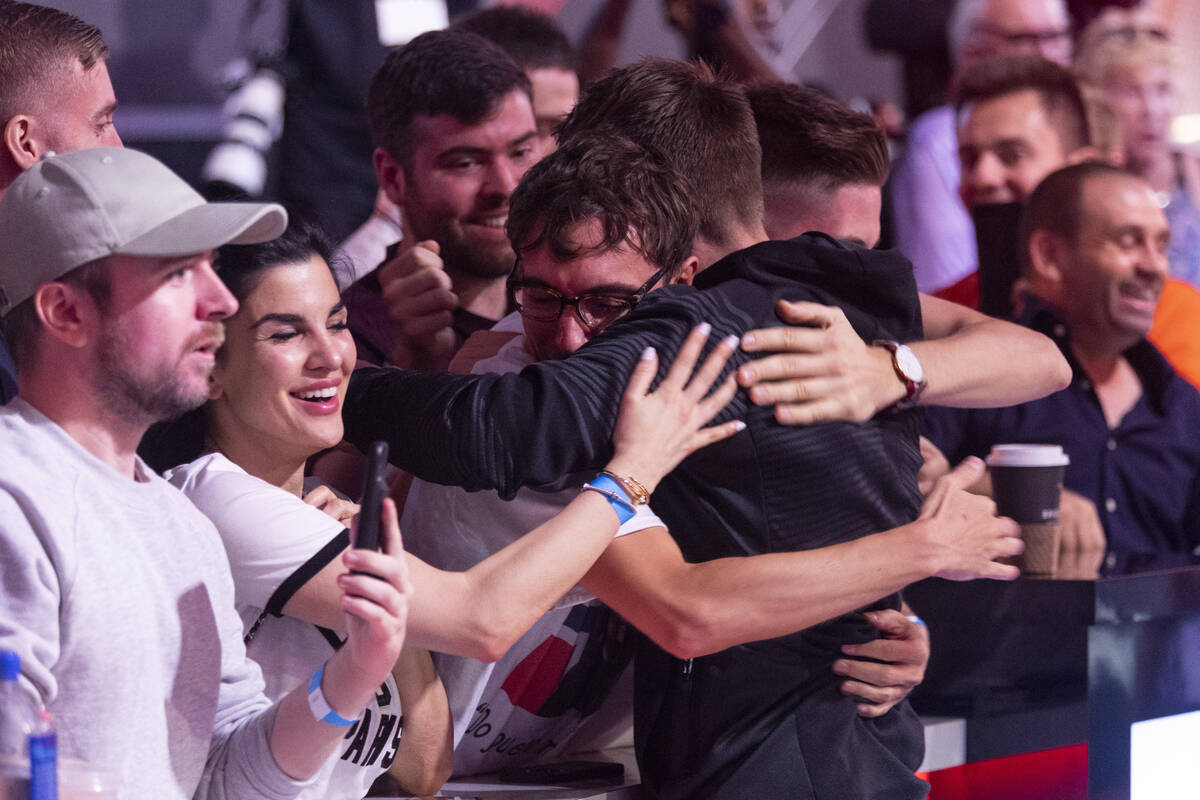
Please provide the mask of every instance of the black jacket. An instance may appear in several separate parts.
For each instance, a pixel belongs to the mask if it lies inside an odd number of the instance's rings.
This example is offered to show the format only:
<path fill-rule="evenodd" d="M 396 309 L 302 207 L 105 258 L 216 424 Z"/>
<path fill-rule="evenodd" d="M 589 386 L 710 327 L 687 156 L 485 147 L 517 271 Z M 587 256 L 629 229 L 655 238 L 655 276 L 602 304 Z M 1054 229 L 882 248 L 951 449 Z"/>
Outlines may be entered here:
<path fill-rule="evenodd" d="M 564 361 L 537 363 L 514 375 L 459 376 L 379 370 L 355 373 L 346 407 L 346 437 L 361 448 L 375 437 L 389 438 L 395 464 L 427 480 L 510 494 L 522 485 L 559 489 L 595 475 L 611 455 L 610 440 L 626 381 L 642 350 L 650 344 L 661 354 L 662 376 L 691 327 L 706 321 L 713 325 L 713 339 L 779 323 L 774 308 L 780 298 L 840 305 L 863 339 L 915 340 L 922 331 L 912 267 L 897 253 L 862 250 L 816 234 L 785 242 L 765 242 L 730 255 L 697 276 L 695 287 L 668 287 L 652 293 L 638 308 Z M 856 612 L 789 637 L 732 648 L 685 665 L 648 643 L 638 658 L 637 741 L 643 776 L 662 797 L 924 797 L 924 784 L 913 777 L 923 749 L 920 723 L 904 704 L 879 721 L 859 718 L 853 699 L 842 697 L 830 667 L 842 644 L 875 638 L 874 629 Z M 741 392 L 718 419 L 742 418 L 748 430 L 691 456 L 661 482 L 651 502 L 689 561 L 807 549 L 843 542 L 911 522 L 921 502 L 915 475 L 920 462 L 916 413 L 882 414 L 867 423 L 785 427 L 774 422 L 772 409 L 755 407 Z M 731 360 L 731 370 L 747 359 L 741 352 Z"/>

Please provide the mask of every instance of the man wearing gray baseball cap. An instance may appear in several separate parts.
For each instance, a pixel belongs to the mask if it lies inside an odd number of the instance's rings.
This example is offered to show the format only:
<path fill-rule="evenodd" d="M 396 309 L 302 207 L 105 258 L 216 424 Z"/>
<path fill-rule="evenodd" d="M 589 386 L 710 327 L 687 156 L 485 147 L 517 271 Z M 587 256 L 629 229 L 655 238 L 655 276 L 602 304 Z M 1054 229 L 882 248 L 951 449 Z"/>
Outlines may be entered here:
<path fill-rule="evenodd" d="M 222 322 L 238 305 L 213 271 L 212 250 L 222 244 L 262 242 L 280 235 L 287 222 L 283 208 L 266 204 L 209 204 L 163 165 L 143 153 L 119 148 L 99 148 L 48 156 L 15 180 L 0 201 L 0 315 L 21 377 L 19 397 L 0 411 L 0 647 L 21 655 L 22 685 L 57 718 L 61 756 L 103 769 L 117 780 L 122 798 L 293 798 L 334 748 L 391 669 L 403 642 L 408 587 L 402 559 L 371 552 L 372 596 L 345 594 L 350 638 L 307 683 L 272 707 L 263 695 L 259 669 L 245 657 L 228 564 L 216 530 L 187 500 L 137 459 L 135 448 L 149 424 L 201 404 L 222 334 Z"/>

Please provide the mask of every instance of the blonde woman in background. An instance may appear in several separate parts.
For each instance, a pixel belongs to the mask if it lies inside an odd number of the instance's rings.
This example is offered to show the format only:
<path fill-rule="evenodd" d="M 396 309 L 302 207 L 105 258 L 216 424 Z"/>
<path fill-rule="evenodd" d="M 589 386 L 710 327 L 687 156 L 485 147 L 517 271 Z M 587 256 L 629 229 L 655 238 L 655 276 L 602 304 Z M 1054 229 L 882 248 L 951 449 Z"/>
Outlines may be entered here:
<path fill-rule="evenodd" d="M 1169 133 L 1177 107 L 1177 74 L 1174 51 L 1161 17 L 1153 8 L 1143 7 L 1131 10 L 1109 9 L 1094 21 L 1081 36 L 1075 60 L 1076 73 L 1111 111 L 1123 149 L 1124 166 L 1149 182 L 1159 196 L 1173 234 L 1168 256 L 1172 274 L 1200 287 L 1200 166 L 1194 156 L 1176 150 Z"/>

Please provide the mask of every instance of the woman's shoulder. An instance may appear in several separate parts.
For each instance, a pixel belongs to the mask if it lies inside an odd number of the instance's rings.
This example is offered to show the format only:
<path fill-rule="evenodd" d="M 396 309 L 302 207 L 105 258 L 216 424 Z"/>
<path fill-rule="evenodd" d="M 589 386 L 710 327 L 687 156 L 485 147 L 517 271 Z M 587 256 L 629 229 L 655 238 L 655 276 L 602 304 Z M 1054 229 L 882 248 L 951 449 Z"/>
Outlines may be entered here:
<path fill-rule="evenodd" d="M 207 513 L 206 506 L 218 504 L 249 493 L 271 497 L 275 494 L 288 494 L 282 490 L 249 474 L 222 453 L 207 453 L 188 463 L 167 470 L 163 477 Z"/>
<path fill-rule="evenodd" d="M 222 454 L 212 453 L 169 471 L 166 476 L 216 527 L 224 544 L 239 592 L 244 594 L 249 581 L 262 581 L 266 597 L 280 581 L 343 532 L 342 523 L 303 501 L 300 497 L 249 474 Z"/>
<path fill-rule="evenodd" d="M 223 454 L 218 452 L 207 453 L 192 461 L 167 470 L 162 474 L 168 481 L 180 487 L 186 483 L 191 483 L 219 474 L 239 474 L 249 477 L 245 471 Z"/>
<path fill-rule="evenodd" d="M 221 453 L 208 453 L 189 463 L 169 470 L 164 476 L 208 517 L 212 520 L 225 539 L 240 530 L 253 530 L 260 534 L 272 531 L 282 534 L 288 531 L 312 531 L 319 537 L 328 537 L 341 531 L 342 524 L 287 491 L 248 473 Z"/>

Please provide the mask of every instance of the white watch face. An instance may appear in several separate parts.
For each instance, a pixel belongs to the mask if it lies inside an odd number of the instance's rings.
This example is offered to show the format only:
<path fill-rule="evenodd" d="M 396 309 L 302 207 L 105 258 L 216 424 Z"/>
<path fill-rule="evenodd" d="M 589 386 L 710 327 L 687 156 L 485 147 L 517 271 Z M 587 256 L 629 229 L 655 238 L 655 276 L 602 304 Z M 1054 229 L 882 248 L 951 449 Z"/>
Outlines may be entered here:
<path fill-rule="evenodd" d="M 923 369 L 919 361 L 916 356 L 910 348 L 904 345 L 900 345 L 895 352 L 895 356 L 896 364 L 903 374 L 911 381 L 918 384 L 923 381 Z"/>

